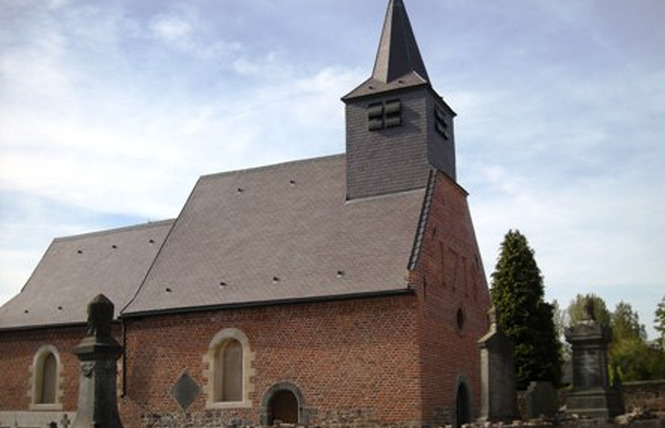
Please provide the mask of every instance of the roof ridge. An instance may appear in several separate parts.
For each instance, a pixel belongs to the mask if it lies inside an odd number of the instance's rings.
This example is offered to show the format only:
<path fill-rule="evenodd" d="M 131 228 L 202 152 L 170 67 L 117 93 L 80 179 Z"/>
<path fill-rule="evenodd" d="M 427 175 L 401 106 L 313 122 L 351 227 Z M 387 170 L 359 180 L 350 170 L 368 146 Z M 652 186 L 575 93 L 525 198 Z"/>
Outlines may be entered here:
<path fill-rule="evenodd" d="M 133 225 L 109 229 L 106 229 L 97 231 L 53 238 L 53 242 L 71 241 L 98 236 L 108 235 L 116 233 L 149 228 L 167 225 L 175 223 L 175 219 L 167 219 L 163 220 L 155 221 Z"/>
<path fill-rule="evenodd" d="M 306 163 L 307 162 L 318 162 L 330 160 L 336 158 L 346 158 L 346 153 L 339 153 L 337 154 L 311 158 L 287 161 L 279 163 L 253 167 L 248 168 L 221 172 L 201 175 L 199 180 L 218 178 L 224 176 L 243 174 L 283 168 L 290 165 Z"/>
<path fill-rule="evenodd" d="M 413 193 L 424 192 L 428 189 L 426 186 L 410 189 L 404 190 L 379 194 L 366 197 L 356 198 L 350 200 L 346 200 L 345 203 L 346 205 L 376 200 L 405 196 Z"/>

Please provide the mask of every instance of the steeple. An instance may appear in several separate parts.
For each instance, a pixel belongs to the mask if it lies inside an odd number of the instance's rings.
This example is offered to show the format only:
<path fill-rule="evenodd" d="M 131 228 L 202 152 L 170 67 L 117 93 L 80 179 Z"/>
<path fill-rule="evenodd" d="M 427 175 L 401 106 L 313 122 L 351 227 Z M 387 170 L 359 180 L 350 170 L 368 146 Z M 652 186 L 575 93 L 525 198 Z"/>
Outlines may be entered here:
<path fill-rule="evenodd" d="M 390 0 L 386 15 L 373 71 L 372 78 L 384 83 L 388 83 L 411 73 L 417 73 L 419 77 L 428 82 L 428 76 L 415 39 L 405 7 L 402 0 Z"/>
<path fill-rule="evenodd" d="M 430 82 L 404 5 L 403 0 L 389 0 L 374 66 L 371 77 L 343 98 L 346 105 L 346 151 L 347 199 L 352 200 L 424 188 L 433 169 L 442 172 L 452 180 L 456 180 L 455 149 L 453 125 L 454 112 L 434 90 Z"/>

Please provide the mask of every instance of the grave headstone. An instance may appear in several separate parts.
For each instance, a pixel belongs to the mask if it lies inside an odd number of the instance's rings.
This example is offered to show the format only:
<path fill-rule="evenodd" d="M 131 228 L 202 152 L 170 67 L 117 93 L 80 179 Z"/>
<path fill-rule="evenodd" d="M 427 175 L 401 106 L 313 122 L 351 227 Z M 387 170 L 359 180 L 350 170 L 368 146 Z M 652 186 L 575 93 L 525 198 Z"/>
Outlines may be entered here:
<path fill-rule="evenodd" d="M 585 317 L 575 325 L 565 330 L 566 339 L 572 346 L 573 380 L 573 387 L 566 397 L 567 413 L 589 417 L 610 419 L 624 412 L 621 390 L 610 385 L 608 371 L 607 348 L 611 340 L 611 332 L 608 326 L 597 322 L 593 314 L 593 308 L 590 301 L 585 305 L 586 312 Z"/>
<path fill-rule="evenodd" d="M 557 391 L 550 382 L 535 381 L 530 383 L 525 395 L 527 418 L 532 419 L 543 417 L 551 418 L 556 415 L 558 408 L 558 400 Z"/>
<path fill-rule="evenodd" d="M 505 335 L 498 324 L 498 316 L 496 308 L 491 308 L 488 313 L 490 327 L 488 333 L 480 339 L 478 343 L 481 355 L 481 421 L 505 421 L 510 422 L 518 418 L 514 361 L 514 346 L 512 340 Z"/>

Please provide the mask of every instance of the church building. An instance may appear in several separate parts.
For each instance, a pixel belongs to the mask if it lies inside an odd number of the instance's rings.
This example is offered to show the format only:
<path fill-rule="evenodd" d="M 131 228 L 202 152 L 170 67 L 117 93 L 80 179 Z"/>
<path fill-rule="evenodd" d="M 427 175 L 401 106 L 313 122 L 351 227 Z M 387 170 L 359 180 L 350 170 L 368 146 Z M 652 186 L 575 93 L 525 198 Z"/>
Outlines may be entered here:
<path fill-rule="evenodd" d="M 283 423 L 325 427 L 356 426 L 378 427 L 458 425 L 478 416 L 480 404 L 480 355 L 477 342 L 488 329 L 489 292 L 467 202 L 467 193 L 456 180 L 454 111 L 432 87 L 402 0 L 389 0 L 372 76 L 342 98 L 346 113 L 346 152 L 341 154 L 200 177 L 177 219 L 54 239 L 21 292 L 0 308 L 0 428 L 67 427 L 77 414 L 79 361 L 71 351 L 86 334 L 86 304 L 101 292 L 115 304 L 113 335 L 125 349 L 118 363 L 117 389 L 121 420 L 126 428 L 253 426 Z"/>

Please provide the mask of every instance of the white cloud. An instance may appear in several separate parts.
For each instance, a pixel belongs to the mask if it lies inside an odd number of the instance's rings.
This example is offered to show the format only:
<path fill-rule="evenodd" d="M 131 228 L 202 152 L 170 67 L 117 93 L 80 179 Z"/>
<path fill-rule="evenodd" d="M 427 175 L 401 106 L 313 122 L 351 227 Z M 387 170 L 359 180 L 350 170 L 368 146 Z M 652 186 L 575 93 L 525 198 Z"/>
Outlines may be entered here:
<path fill-rule="evenodd" d="M 161 39 L 167 43 L 176 43 L 176 42 L 189 39 L 193 28 L 192 24 L 180 16 L 171 14 L 169 15 L 159 15 L 153 18 L 149 23 L 149 27 L 153 35 Z"/>

